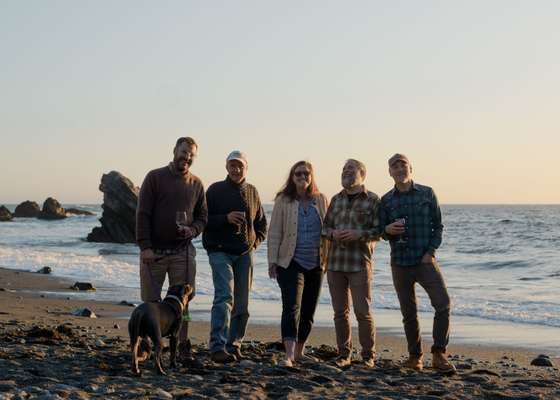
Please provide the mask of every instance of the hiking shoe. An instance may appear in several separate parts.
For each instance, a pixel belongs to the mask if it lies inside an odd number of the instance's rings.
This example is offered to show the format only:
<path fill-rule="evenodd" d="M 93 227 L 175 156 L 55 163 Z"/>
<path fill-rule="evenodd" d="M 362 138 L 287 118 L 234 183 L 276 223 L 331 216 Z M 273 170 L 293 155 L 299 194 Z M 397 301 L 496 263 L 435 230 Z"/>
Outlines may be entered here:
<path fill-rule="evenodd" d="M 236 357 L 234 355 L 230 354 L 225 351 L 221 350 L 222 351 L 218 351 L 211 354 L 211 360 L 216 363 L 220 363 L 223 364 L 230 363 L 236 361 Z"/>
<path fill-rule="evenodd" d="M 194 361 L 194 356 L 193 356 L 191 343 L 189 339 L 186 340 L 186 341 L 179 343 L 178 348 L 178 361 L 184 364 L 185 363 L 189 363 Z"/>
<path fill-rule="evenodd" d="M 375 368 L 375 358 L 372 356 L 368 357 L 361 358 L 363 363 L 366 368 L 371 369 Z"/>
<path fill-rule="evenodd" d="M 336 366 L 340 368 L 346 367 L 351 365 L 351 357 L 349 356 L 339 356 L 335 361 Z"/>
<path fill-rule="evenodd" d="M 449 362 L 445 353 L 441 352 L 434 352 L 432 355 L 432 368 L 437 371 L 443 373 L 452 373 L 456 372 L 455 367 Z"/>
<path fill-rule="evenodd" d="M 423 369 L 423 356 L 410 355 L 407 360 L 406 360 L 402 363 L 402 367 L 415 370 L 416 371 L 422 371 Z"/>

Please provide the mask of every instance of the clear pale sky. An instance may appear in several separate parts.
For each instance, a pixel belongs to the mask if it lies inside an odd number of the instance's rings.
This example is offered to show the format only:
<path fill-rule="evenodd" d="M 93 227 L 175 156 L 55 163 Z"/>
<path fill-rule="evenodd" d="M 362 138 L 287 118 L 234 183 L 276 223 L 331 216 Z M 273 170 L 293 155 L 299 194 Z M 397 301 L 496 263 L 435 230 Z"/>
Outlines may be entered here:
<path fill-rule="evenodd" d="M 40 203 L 50 195 L 62 202 L 102 202 L 98 187 L 102 173 L 117 169 L 139 186 L 148 170 L 168 164 L 176 137 L 190 135 L 199 142 L 199 157 L 191 169 L 207 185 L 225 177 L 225 157 L 233 148 L 246 152 L 249 158 L 249 181 L 256 185 L 264 202 L 271 201 L 294 161 L 307 158 L 314 164 L 320 189 L 329 196 L 340 190 L 340 171 L 345 158 L 360 158 L 368 167 L 367 187 L 381 195 L 393 185 L 387 171 L 387 158 L 398 151 L 411 157 L 415 180 L 433 187 L 442 203 L 560 203 L 560 29 L 560 1 L 175 1 L 2 1 L 0 13 L 0 204 L 34 200 Z"/>

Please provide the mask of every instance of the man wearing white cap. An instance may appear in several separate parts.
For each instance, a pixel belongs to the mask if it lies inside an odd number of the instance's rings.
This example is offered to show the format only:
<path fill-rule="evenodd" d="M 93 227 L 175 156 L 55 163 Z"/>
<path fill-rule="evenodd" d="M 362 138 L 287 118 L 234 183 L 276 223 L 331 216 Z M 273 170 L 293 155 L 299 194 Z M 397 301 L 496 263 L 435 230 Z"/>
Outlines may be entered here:
<path fill-rule="evenodd" d="M 214 298 L 211 314 L 211 328 L 209 345 L 212 361 L 220 363 L 229 363 L 242 358 L 241 343 L 245 334 L 249 316 L 248 309 L 249 292 L 251 287 L 253 262 L 253 252 L 266 236 L 266 217 L 256 188 L 246 182 L 248 164 L 245 154 L 237 150 L 231 152 L 226 159 L 226 169 L 228 174 L 225 180 L 214 183 L 208 189 L 206 195 L 208 207 L 208 223 L 203 234 L 203 244 L 208 253 L 214 287 Z"/>

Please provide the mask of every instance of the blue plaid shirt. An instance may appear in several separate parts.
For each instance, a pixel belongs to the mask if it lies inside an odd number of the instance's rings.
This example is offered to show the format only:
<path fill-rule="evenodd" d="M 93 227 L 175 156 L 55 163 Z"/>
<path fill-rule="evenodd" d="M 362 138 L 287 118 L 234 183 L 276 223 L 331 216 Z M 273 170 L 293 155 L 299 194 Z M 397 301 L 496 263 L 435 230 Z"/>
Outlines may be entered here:
<path fill-rule="evenodd" d="M 391 252 L 391 263 L 401 266 L 411 266 L 419 264 L 424 254 L 428 252 L 434 255 L 436 250 L 441 244 L 443 228 L 440 207 L 436 196 L 432 188 L 418 184 L 413 182 L 410 190 L 406 192 L 399 192 L 395 187 L 381 198 L 380 221 L 382 229 L 399 218 L 406 218 L 405 231 L 403 235 L 390 235 L 385 232 L 382 237 L 390 242 Z"/>

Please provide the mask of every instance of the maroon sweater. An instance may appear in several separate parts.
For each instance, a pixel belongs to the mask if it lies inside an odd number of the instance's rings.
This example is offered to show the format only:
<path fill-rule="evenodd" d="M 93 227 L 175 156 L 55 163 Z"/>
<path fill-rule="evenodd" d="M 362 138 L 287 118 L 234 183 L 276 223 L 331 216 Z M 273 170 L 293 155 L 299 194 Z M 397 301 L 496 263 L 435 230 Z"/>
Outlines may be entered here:
<path fill-rule="evenodd" d="M 188 225 L 194 232 L 194 236 L 200 235 L 207 222 L 208 215 L 203 185 L 199 178 L 188 172 L 184 175 L 178 172 L 173 168 L 173 164 L 150 171 L 145 178 L 140 190 L 136 219 L 136 239 L 141 251 L 148 248 L 167 249 L 177 248 L 183 240 L 179 237 L 175 217 L 177 211 L 186 211 Z"/>

